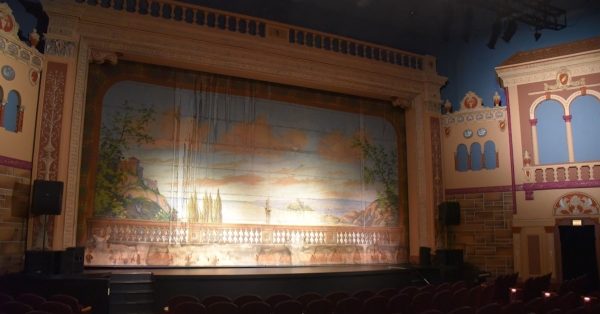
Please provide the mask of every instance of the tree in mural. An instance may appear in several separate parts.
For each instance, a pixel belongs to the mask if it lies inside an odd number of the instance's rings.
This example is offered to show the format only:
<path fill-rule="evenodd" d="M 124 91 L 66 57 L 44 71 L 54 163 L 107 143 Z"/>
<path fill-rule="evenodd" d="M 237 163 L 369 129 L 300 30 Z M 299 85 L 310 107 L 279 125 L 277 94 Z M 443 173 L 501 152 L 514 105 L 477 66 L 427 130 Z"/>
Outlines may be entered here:
<path fill-rule="evenodd" d="M 122 218 L 126 216 L 128 200 L 120 190 L 127 178 L 127 169 L 123 165 L 126 151 L 133 145 L 153 142 L 152 138 L 147 131 L 147 127 L 154 119 L 154 109 L 145 105 L 135 106 L 126 101 L 113 116 L 111 122 L 103 125 L 101 129 L 100 148 L 96 180 L 95 203 L 95 215 L 101 216 L 118 217 Z M 144 184 L 142 178 L 139 178 L 140 183 Z"/>
<path fill-rule="evenodd" d="M 393 220 L 397 222 L 398 214 L 399 199 L 398 190 L 398 171 L 397 156 L 396 151 L 388 152 L 383 145 L 372 144 L 368 139 L 356 137 L 352 146 L 360 148 L 365 162 L 363 169 L 363 179 L 366 184 L 373 184 L 377 183 L 382 184 L 383 190 L 377 190 L 378 197 L 377 201 L 379 210 L 390 210 L 393 216 Z"/>

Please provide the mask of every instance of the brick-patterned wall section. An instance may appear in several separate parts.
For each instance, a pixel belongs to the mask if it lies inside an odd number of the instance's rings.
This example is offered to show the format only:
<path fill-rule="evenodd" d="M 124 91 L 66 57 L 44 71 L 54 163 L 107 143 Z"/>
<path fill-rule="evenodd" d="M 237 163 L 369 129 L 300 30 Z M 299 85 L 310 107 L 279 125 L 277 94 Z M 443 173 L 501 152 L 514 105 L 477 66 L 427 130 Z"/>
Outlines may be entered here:
<path fill-rule="evenodd" d="M 26 228 L 28 207 L 31 181 L 31 170 L 16 168 L 4 165 L 0 165 L 0 275 L 10 272 L 17 272 L 22 270 L 24 257 L 26 234 Z"/>
<path fill-rule="evenodd" d="M 513 257 L 512 216 L 512 196 L 510 192 L 488 192 L 484 193 L 454 194 L 446 195 L 446 201 L 459 201 L 461 209 L 461 225 L 448 227 L 448 243 L 451 248 L 464 249 L 464 260 L 484 271 L 491 272 L 493 276 L 514 272 Z"/>

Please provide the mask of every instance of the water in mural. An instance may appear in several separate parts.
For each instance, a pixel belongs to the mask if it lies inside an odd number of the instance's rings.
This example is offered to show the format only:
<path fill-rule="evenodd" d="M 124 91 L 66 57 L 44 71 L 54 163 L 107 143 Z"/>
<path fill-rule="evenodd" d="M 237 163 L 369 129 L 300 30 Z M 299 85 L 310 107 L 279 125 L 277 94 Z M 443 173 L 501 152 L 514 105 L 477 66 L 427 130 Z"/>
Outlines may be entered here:
<path fill-rule="evenodd" d="M 404 231 L 400 223 L 396 130 L 384 117 L 363 115 L 255 97 L 252 92 L 240 95 L 221 89 L 208 77 L 202 77 L 188 89 L 130 80 L 120 81 L 112 85 L 102 96 L 101 128 L 99 132 L 92 216 L 88 220 L 86 261 L 88 265 L 243 266 L 262 265 L 301 265 L 397 262 Z"/>

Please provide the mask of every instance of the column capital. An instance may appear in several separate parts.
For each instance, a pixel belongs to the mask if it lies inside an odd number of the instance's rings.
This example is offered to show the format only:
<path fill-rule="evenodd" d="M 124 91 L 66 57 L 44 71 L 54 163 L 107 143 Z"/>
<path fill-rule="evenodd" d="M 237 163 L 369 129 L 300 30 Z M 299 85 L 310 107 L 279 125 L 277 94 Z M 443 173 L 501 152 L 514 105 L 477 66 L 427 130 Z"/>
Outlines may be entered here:
<path fill-rule="evenodd" d="M 570 123 L 572 119 L 572 115 L 563 115 L 563 120 L 568 123 Z"/>
<path fill-rule="evenodd" d="M 529 120 L 529 122 L 532 127 L 537 125 L 538 120 L 539 119 L 533 118 Z"/>

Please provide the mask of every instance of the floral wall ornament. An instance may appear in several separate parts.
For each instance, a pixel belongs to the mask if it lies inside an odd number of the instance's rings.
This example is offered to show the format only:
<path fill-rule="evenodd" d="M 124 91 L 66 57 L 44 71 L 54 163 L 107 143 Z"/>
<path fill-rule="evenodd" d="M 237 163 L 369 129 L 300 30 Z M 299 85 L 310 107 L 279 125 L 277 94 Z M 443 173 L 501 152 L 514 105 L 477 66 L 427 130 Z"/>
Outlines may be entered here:
<path fill-rule="evenodd" d="M 31 85 L 35 86 L 38 82 L 39 78 L 39 74 L 40 74 L 37 70 L 33 69 L 30 69 L 29 76 L 29 80 L 31 84 Z"/>
<path fill-rule="evenodd" d="M 493 96 L 493 101 L 494 107 L 498 107 L 501 106 L 501 98 L 498 92 L 496 91 L 494 95 Z"/>
<path fill-rule="evenodd" d="M 444 130 L 444 132 L 446 136 L 450 136 L 451 130 L 451 128 L 449 127 L 445 127 Z"/>
<path fill-rule="evenodd" d="M 600 213 L 600 209 L 597 201 L 592 197 L 584 193 L 578 192 L 574 192 L 563 195 L 559 198 L 554 205 L 554 215 L 559 216 L 586 215 L 597 215 Z"/>
<path fill-rule="evenodd" d="M 504 131 L 504 130 L 506 126 L 506 121 L 504 120 L 500 120 L 499 122 L 498 120 L 498 125 L 500 129 L 500 130 Z"/>
<path fill-rule="evenodd" d="M 32 47 L 36 47 L 40 40 L 40 36 L 35 27 L 29 34 L 28 38 L 29 42 Z"/>
<path fill-rule="evenodd" d="M 482 106 L 483 104 L 482 99 L 478 95 L 471 91 L 469 91 L 463 98 L 461 102 L 461 109 L 474 109 Z"/>
<path fill-rule="evenodd" d="M 544 90 L 548 91 L 557 90 L 562 90 L 566 89 L 570 87 L 585 86 L 585 77 L 578 80 L 573 80 L 571 71 L 566 68 L 562 68 L 557 72 L 555 81 L 556 83 L 551 85 L 547 83 L 544 83 Z"/>
<path fill-rule="evenodd" d="M 445 114 L 452 113 L 453 111 L 452 107 L 452 103 L 447 99 L 446 99 L 443 105 L 443 113 Z"/>

